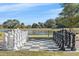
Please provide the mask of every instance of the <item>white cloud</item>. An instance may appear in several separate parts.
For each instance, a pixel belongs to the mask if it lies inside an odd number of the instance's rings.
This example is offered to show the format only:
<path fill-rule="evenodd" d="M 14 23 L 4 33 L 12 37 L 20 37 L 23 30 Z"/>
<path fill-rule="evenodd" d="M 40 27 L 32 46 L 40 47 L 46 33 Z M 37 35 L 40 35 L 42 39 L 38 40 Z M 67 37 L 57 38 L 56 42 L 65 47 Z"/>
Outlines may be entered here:
<path fill-rule="evenodd" d="M 1 5 L 0 8 L 0 12 L 11 11 L 15 11 L 20 10 L 25 8 L 29 9 L 29 8 L 38 6 L 43 5 L 49 5 L 47 4 L 40 4 L 42 3 L 38 4 L 36 4 L 30 3 L 32 4 L 29 3 L 25 4 L 27 3 L 20 4 L 19 2 L 18 4 L 14 4 L 10 5 L 9 4 L 5 5 Z"/>

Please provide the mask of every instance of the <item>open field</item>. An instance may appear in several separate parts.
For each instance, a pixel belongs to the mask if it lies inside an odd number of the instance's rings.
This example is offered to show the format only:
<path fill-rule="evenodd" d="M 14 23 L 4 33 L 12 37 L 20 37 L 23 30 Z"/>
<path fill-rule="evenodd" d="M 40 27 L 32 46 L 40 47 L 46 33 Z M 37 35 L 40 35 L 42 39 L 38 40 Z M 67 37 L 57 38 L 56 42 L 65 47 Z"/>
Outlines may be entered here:
<path fill-rule="evenodd" d="M 0 56 L 79 56 L 79 52 L 54 52 L 48 51 L 50 52 L 46 51 L 0 51 Z"/>

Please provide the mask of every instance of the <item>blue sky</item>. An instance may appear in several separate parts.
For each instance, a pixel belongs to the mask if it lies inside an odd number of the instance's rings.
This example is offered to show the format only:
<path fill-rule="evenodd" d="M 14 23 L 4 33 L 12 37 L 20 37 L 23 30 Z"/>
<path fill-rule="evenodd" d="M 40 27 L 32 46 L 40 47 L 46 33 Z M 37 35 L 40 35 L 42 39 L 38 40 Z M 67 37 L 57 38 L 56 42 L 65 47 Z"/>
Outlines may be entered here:
<path fill-rule="evenodd" d="M 63 8 L 59 5 L 61 4 L 51 3 L 0 3 L 0 24 L 1 24 L 8 19 L 16 19 L 20 21 L 21 22 L 23 22 L 27 25 L 40 22 L 44 22 L 48 19 L 54 18 L 53 19 L 57 17 L 58 17 L 58 15 L 62 10 Z"/>

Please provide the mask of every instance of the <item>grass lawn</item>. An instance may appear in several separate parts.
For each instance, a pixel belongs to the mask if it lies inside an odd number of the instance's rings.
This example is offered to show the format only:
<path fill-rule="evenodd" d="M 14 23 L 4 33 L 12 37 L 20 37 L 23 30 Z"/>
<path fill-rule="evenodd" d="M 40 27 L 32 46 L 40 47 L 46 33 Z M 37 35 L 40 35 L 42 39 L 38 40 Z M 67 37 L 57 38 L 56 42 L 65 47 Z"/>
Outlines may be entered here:
<path fill-rule="evenodd" d="M 53 35 L 29 35 L 29 38 L 53 38 Z"/>
<path fill-rule="evenodd" d="M 2 32 L 0 32 L 0 42 L 2 42 L 4 37 L 4 33 Z"/>
<path fill-rule="evenodd" d="M 0 39 L 3 39 L 4 35 L 4 33 L 2 32 L 0 32 Z"/>
<path fill-rule="evenodd" d="M 0 56 L 79 56 L 79 52 L 57 52 L 45 51 L 0 51 Z"/>

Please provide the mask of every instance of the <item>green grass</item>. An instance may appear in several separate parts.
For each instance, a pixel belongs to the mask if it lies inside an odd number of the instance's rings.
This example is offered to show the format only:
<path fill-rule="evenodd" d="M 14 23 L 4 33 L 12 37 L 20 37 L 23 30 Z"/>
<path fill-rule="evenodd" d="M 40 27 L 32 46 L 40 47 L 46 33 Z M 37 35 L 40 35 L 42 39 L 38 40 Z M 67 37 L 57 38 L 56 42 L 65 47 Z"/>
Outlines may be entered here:
<path fill-rule="evenodd" d="M 0 56 L 79 56 L 79 52 L 53 52 L 49 51 L 51 52 L 47 51 L 0 51 Z"/>
<path fill-rule="evenodd" d="M 3 41 L 4 35 L 4 33 L 2 32 L 0 32 L 0 42 Z"/>
<path fill-rule="evenodd" d="M 29 35 L 29 38 L 53 38 L 53 35 Z"/>

